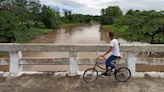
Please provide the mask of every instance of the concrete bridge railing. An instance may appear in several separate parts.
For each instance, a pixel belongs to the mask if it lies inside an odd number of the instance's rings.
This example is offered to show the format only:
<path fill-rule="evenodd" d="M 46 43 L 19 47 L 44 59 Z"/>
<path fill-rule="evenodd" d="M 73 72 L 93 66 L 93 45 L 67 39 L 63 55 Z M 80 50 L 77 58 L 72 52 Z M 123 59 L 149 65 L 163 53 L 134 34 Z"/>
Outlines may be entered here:
<path fill-rule="evenodd" d="M 10 55 L 9 61 L 11 62 L 6 62 L 5 60 L 1 60 L 0 63 L 2 65 L 8 65 L 9 63 L 9 72 L 12 74 L 16 74 L 20 72 L 20 65 L 23 64 L 54 64 L 54 65 L 58 64 L 62 65 L 63 64 L 68 64 L 69 66 L 69 74 L 73 76 L 74 75 L 76 75 L 79 70 L 78 62 L 79 60 L 79 52 L 95 52 L 100 51 L 98 52 L 103 52 L 107 50 L 109 45 L 107 44 L 23 44 L 11 43 L 7 44 L 3 43 L 5 44 L 0 44 L 0 52 L 6 51 L 9 52 L 9 57 Z M 164 45 L 162 44 L 148 45 L 150 44 L 142 45 L 138 45 L 128 44 L 124 44 L 126 45 L 121 45 L 120 48 L 121 52 L 125 52 L 126 54 L 126 62 L 127 66 L 131 71 L 133 76 L 135 76 L 139 73 L 136 72 L 136 66 L 137 60 L 136 55 L 140 52 L 164 52 Z M 45 61 L 43 60 L 39 62 L 35 62 L 35 60 L 28 61 L 23 59 L 22 60 L 22 56 L 21 52 L 23 51 L 31 51 L 36 52 L 34 51 L 41 52 L 69 52 L 69 59 L 61 60 L 60 59 L 56 60 Z M 85 62 L 80 61 L 81 64 L 90 64 L 94 62 L 83 61 Z M 163 62 L 159 62 L 156 64 L 160 65 L 164 65 L 164 63 Z M 141 63 L 143 63 L 142 61 Z M 67 62 L 68 61 L 70 62 Z M 64 63 L 61 63 L 62 62 Z"/>

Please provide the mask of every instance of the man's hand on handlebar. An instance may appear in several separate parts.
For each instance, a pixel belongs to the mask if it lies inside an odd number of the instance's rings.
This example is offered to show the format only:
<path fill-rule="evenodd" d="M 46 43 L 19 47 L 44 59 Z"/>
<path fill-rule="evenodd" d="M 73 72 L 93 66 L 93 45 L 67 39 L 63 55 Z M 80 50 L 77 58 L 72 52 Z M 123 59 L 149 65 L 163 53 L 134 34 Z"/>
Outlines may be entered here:
<path fill-rule="evenodd" d="M 107 58 L 103 55 L 98 56 L 104 59 L 105 59 Z"/>

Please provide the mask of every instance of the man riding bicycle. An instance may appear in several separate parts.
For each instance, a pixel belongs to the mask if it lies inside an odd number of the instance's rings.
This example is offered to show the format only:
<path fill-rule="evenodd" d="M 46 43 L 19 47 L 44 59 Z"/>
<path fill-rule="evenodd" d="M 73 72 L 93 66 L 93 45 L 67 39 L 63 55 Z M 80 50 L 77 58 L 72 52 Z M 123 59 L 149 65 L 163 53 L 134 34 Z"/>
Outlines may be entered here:
<path fill-rule="evenodd" d="M 122 57 L 120 57 L 120 53 L 119 44 L 115 36 L 114 32 L 109 31 L 111 32 L 107 33 L 109 34 L 109 39 L 111 40 L 110 43 L 109 48 L 105 53 L 101 55 L 101 57 L 105 57 L 108 53 L 112 52 L 111 56 L 106 60 L 106 70 L 108 70 L 109 66 L 110 67 L 112 71 L 113 69 L 114 71 L 115 67 L 112 63 L 112 61 Z M 102 73 L 102 75 L 109 75 L 108 71 L 106 71 L 107 72 Z"/>

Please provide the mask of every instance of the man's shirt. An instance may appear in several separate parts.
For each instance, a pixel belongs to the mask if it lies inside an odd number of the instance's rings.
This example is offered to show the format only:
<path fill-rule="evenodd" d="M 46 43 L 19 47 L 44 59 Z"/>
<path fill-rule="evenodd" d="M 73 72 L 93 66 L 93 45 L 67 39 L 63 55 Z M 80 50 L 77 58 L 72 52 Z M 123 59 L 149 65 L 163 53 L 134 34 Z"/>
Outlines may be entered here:
<path fill-rule="evenodd" d="M 118 41 L 116 39 L 112 39 L 110 43 L 110 45 L 112 48 L 112 55 L 116 56 L 120 56 L 120 52 L 119 45 Z"/>

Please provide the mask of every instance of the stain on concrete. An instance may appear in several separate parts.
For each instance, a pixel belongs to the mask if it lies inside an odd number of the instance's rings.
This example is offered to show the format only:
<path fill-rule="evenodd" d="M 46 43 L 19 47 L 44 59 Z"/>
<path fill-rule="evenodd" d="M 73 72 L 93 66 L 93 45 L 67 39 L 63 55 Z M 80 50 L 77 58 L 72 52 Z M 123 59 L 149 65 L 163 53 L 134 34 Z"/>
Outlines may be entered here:
<path fill-rule="evenodd" d="M 76 76 L 72 77 L 66 76 L 55 76 L 52 74 L 36 74 L 34 75 L 23 75 L 19 77 L 15 78 L 6 78 L 5 80 L 1 80 L 0 83 L 0 92 L 163 92 L 164 90 L 164 79 L 162 78 L 144 77 L 146 78 L 131 78 L 129 81 L 125 82 L 117 82 L 113 77 L 109 77 L 101 76 L 99 78 L 96 82 L 92 83 L 86 83 L 82 80 L 81 76 Z"/>

